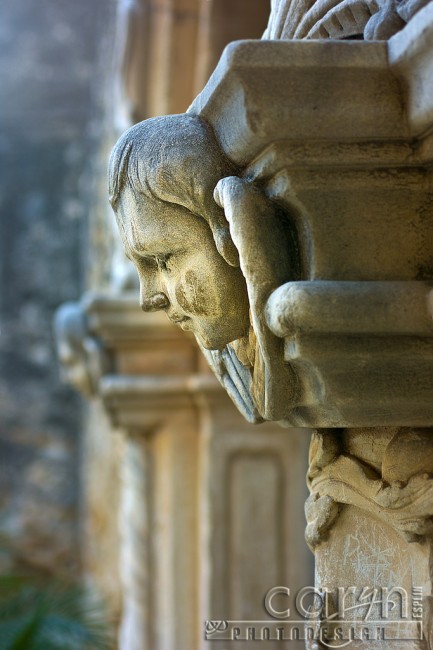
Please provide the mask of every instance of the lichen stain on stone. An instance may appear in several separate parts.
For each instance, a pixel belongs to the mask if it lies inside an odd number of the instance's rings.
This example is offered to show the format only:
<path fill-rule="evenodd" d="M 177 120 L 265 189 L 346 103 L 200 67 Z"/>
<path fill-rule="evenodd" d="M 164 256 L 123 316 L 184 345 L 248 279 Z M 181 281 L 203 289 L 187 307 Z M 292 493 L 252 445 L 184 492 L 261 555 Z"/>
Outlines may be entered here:
<path fill-rule="evenodd" d="M 204 285 L 200 276 L 193 270 L 189 269 L 185 273 L 182 280 L 176 285 L 175 292 L 176 298 L 179 304 L 185 312 L 192 313 L 197 316 L 209 315 L 209 309 L 206 309 L 206 302 L 209 308 L 211 301 L 206 300 L 209 288 Z"/>

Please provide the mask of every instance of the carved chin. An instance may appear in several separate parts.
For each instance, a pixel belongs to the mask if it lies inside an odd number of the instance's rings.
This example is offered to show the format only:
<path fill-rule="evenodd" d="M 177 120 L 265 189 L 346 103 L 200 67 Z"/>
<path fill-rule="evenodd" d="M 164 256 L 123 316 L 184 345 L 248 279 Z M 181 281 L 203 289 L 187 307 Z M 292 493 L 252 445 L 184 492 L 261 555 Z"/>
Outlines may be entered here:
<path fill-rule="evenodd" d="M 220 350 L 224 348 L 226 344 L 226 341 L 216 340 L 215 338 L 204 335 L 202 333 L 194 332 L 195 335 L 198 341 L 205 349 L 210 350 Z"/>
<path fill-rule="evenodd" d="M 243 337 L 243 334 L 237 332 L 231 336 L 226 331 L 225 335 L 222 335 L 221 331 L 215 332 L 205 332 L 199 327 L 195 328 L 191 328 L 199 343 L 207 350 L 223 350 L 228 344 L 238 340 Z"/>

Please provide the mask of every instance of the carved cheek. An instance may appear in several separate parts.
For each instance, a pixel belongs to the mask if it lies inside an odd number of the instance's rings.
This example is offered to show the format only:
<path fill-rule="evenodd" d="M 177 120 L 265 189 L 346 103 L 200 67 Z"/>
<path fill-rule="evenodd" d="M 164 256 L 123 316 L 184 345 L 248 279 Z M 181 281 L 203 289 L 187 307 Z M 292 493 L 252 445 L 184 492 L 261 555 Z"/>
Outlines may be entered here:
<path fill-rule="evenodd" d="M 197 273 L 193 270 L 187 270 L 175 287 L 175 293 L 177 302 L 184 311 L 199 316 L 211 316 L 217 311 L 217 307 L 211 286 L 209 286 L 209 278 Z"/>

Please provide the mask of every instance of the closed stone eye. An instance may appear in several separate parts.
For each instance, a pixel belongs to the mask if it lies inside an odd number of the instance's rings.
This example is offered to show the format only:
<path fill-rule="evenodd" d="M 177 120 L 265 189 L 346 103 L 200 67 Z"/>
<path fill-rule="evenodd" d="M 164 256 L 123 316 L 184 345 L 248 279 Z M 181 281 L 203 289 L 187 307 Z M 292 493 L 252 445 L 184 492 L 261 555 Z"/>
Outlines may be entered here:
<path fill-rule="evenodd" d="M 170 254 L 166 254 L 168 255 L 160 256 L 156 256 L 156 262 L 160 270 L 164 270 L 165 271 L 169 270 L 167 264 L 168 266 L 169 259 L 173 256 Z"/>

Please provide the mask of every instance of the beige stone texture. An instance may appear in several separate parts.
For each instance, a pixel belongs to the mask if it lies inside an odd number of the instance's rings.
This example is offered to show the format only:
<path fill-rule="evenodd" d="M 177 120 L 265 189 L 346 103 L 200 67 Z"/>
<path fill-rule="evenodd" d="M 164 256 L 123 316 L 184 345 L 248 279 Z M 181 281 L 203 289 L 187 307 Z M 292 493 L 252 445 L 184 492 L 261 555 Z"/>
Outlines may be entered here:
<path fill-rule="evenodd" d="M 305 583 L 312 583 L 312 558 L 303 541 L 303 506 L 308 436 L 299 429 L 290 436 L 273 422 L 255 430 L 240 416 L 206 366 L 192 336 L 173 327 L 160 313 L 142 314 L 133 295 L 116 296 L 89 295 L 75 308 L 86 325 L 86 348 L 99 349 L 107 365 L 96 364 L 92 358 L 90 366 L 106 369 L 92 379 L 98 401 L 91 408 L 94 426 L 112 433 L 85 450 L 90 468 L 97 454 L 102 462 L 89 480 L 87 501 L 93 512 L 87 536 L 95 535 L 95 545 L 88 545 L 87 565 L 121 613 L 119 643 L 120 650 L 191 650 L 205 650 L 210 642 L 203 639 L 206 619 L 267 616 L 262 601 L 270 587 L 289 583 L 294 591 Z M 73 366 L 86 365 L 73 375 L 89 376 L 89 357 L 75 356 Z M 97 504 L 103 487 L 105 508 Z M 264 650 L 275 648 L 270 642 Z M 232 642 L 223 646 L 235 649 Z M 67 329 L 60 330 L 65 339 Z"/>
<path fill-rule="evenodd" d="M 313 437 L 310 453 L 309 485 L 311 494 L 307 502 L 307 540 L 316 553 L 316 588 L 329 590 L 330 620 L 323 623 L 325 639 L 333 638 L 338 623 L 332 621 L 333 612 L 344 610 L 344 599 L 338 597 L 338 589 L 347 589 L 347 608 L 352 607 L 345 619 L 368 625 L 368 619 L 383 627 L 386 640 L 381 636 L 369 641 L 359 639 L 350 646 L 356 648 L 400 648 L 404 638 L 405 648 L 431 648 L 431 580 L 429 567 L 431 562 L 432 444 L 431 429 L 380 428 L 317 432 Z M 387 617 L 384 607 L 393 590 L 399 590 L 405 608 L 395 607 Z M 414 595 L 419 592 L 419 615 L 414 616 Z M 366 601 L 371 603 L 370 610 L 366 609 Z M 339 647 L 335 640 L 330 647 Z"/>
<path fill-rule="evenodd" d="M 119 538 L 107 510 L 102 510 L 101 527 L 107 533 L 107 558 L 119 564 L 112 583 L 105 571 L 101 577 L 121 605 L 120 650 L 205 650 L 204 620 L 260 619 L 265 590 L 280 583 L 295 589 L 310 584 L 308 552 L 299 540 L 306 430 L 285 430 L 276 424 L 316 428 L 311 444 L 306 538 L 316 557 L 316 589 L 329 589 L 330 614 L 340 614 L 338 590 L 349 589 L 349 606 L 375 590 L 407 590 L 410 607 L 419 588 L 424 617 L 400 621 L 398 610 L 392 610 L 389 640 L 351 642 L 353 648 L 397 650 L 410 625 L 420 637 L 404 643 L 412 649 L 433 648 L 431 562 L 433 456 L 430 439 L 433 414 L 432 333 L 433 226 L 432 222 L 431 73 L 433 26 L 433 5 L 410 0 L 397 3 L 375 1 L 295 3 L 275 0 L 264 41 L 244 41 L 228 46 L 209 82 L 186 114 L 149 120 L 128 131 L 117 144 L 110 164 L 110 193 L 127 253 L 138 269 L 143 316 L 127 296 L 88 298 L 81 306 L 87 333 L 65 351 L 75 385 L 97 394 L 117 431 L 121 470 L 109 463 L 99 475 L 119 522 Z M 160 2 L 131 5 L 125 15 L 123 62 L 127 122 L 160 113 L 185 110 L 195 89 L 200 89 L 223 39 L 236 34 L 220 18 L 228 8 L 216 2 Z M 237 413 L 205 366 L 193 339 L 168 324 L 158 310 L 196 337 L 211 368 L 242 414 L 252 422 L 270 421 L 255 431 Z M 341 647 L 339 640 L 329 641 L 337 625 L 335 618 L 313 625 L 323 642 L 308 641 L 307 648 Z M 244 25 L 255 29 L 263 15 L 251 10 Z M 350 609 L 354 623 L 365 623 L 365 608 Z M 235 649 L 237 644 L 215 639 L 215 650 Z M 373 603 L 372 613 L 382 622 L 381 604 Z M 229 11 L 243 13 L 245 5 L 238 1 Z M 143 58 L 151 63 L 143 74 Z"/>
<path fill-rule="evenodd" d="M 429 13 L 427 7 L 397 36 L 399 51 L 394 48 L 394 71 L 390 69 L 387 43 L 280 41 L 240 42 L 229 47 L 206 87 L 186 115 L 157 118 L 138 124 L 123 135 L 113 152 L 110 165 L 110 193 L 127 253 L 136 265 L 140 279 L 142 305 L 147 311 L 162 309 L 184 329 L 194 332 L 218 378 L 249 421 L 274 420 L 290 426 L 321 427 L 394 425 L 426 426 L 432 421 L 433 385 L 429 369 L 433 329 L 429 280 L 433 274 L 433 223 L 425 217 L 431 207 L 431 172 L 424 148 L 414 139 L 411 104 L 405 104 L 405 91 L 397 78 L 412 52 L 417 21 Z M 425 28 L 415 47 L 428 48 L 429 31 Z M 264 238 L 262 222 L 268 223 Z"/>
<path fill-rule="evenodd" d="M 121 138 L 111 157 L 110 192 L 126 251 L 133 260 L 140 276 L 142 307 L 147 311 L 164 310 L 171 319 L 194 334 L 219 380 L 247 420 L 269 420 L 292 426 L 315 427 L 310 454 L 307 540 L 316 554 L 316 588 L 330 590 L 331 614 L 348 614 L 338 609 L 338 590 L 349 589 L 354 624 L 366 623 L 365 611 L 355 600 L 394 589 L 407 592 L 409 608 L 422 589 L 423 621 L 411 611 L 410 622 L 396 609 L 386 624 L 387 639 L 352 641 L 350 648 L 397 649 L 408 632 L 419 635 L 404 643 L 411 648 L 432 648 L 431 587 L 432 479 L 431 426 L 433 422 L 433 385 L 431 380 L 433 244 L 431 154 L 431 51 L 433 12 L 432 3 L 318 2 L 310 3 L 273 2 L 267 36 L 283 41 L 242 41 L 227 48 L 209 82 L 185 115 L 150 120 L 135 127 Z M 231 506 L 248 513 L 254 489 L 247 489 L 249 477 L 260 471 L 269 488 L 268 521 L 273 520 L 284 491 L 272 460 L 271 443 L 254 458 L 246 456 L 231 464 Z M 334 618 L 315 625 L 323 640 L 308 642 L 307 648 L 340 647 L 339 638 L 330 641 L 339 620 Z M 254 616 L 253 610 L 245 609 L 239 586 L 234 582 L 218 616 L 223 619 L 225 605 L 238 616 Z M 223 560 L 236 556 L 231 575 L 242 570 L 236 535 L 244 523 L 228 519 L 230 545 Z M 266 568 L 278 575 L 280 552 L 275 534 L 268 551 L 275 561 Z M 203 440 L 220 451 L 221 464 L 224 435 Z M 376 601 L 371 610 L 381 624 L 386 617 Z M 208 475 L 217 481 L 222 472 L 216 463 Z M 247 586 L 254 593 L 260 570 Z M 236 449 L 239 435 L 226 444 Z M 345 40 L 362 36 L 369 42 Z"/>

